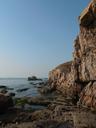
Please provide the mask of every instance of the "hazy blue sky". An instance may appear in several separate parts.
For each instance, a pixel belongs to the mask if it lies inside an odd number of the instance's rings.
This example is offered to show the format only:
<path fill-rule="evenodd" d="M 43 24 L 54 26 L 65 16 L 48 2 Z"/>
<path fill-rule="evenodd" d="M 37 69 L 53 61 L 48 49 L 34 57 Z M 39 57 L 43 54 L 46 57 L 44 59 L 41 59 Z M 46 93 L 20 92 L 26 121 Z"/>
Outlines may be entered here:
<path fill-rule="evenodd" d="M 82 10 L 86 7 L 90 0 L 0 0 L 0 77 L 25 77 L 29 75 L 38 75 L 36 76 L 42 77 L 47 76 L 48 72 L 53 68 L 59 64 L 68 61 L 72 59 L 73 46 L 73 42 L 75 38 L 79 31 L 78 25 L 78 21 L 77 19 Z"/>

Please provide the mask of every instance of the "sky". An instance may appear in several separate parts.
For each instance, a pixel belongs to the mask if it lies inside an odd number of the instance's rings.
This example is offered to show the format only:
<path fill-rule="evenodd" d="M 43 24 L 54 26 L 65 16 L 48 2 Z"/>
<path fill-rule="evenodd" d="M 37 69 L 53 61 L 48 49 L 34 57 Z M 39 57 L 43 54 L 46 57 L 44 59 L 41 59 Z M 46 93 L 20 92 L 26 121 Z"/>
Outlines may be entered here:
<path fill-rule="evenodd" d="M 79 32 L 78 16 L 79 16 L 82 11 L 87 5 L 90 1 L 91 0 L 0 0 L 0 77 L 25 77 L 33 75 L 35 75 L 39 77 L 46 77 L 48 76 L 48 72 L 58 65 L 67 61 L 73 60 L 72 53 L 74 49 L 73 48 L 73 43 L 75 39 Z"/>

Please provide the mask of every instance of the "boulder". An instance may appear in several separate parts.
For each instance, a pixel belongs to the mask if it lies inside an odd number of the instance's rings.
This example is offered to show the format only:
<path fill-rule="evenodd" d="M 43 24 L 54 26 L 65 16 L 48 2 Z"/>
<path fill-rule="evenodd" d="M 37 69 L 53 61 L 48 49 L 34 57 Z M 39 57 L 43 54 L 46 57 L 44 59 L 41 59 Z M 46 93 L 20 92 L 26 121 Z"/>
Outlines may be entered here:
<path fill-rule="evenodd" d="M 4 113 L 5 112 L 11 107 L 13 107 L 13 102 L 12 98 L 1 93 L 0 94 L 0 113 Z"/>

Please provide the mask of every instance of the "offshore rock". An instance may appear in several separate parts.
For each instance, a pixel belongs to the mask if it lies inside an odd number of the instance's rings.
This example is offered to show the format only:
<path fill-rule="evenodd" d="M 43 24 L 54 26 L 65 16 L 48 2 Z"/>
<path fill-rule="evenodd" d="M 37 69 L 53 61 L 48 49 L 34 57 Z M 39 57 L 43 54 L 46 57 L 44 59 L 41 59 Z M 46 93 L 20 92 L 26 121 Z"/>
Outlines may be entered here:
<path fill-rule="evenodd" d="M 35 77 L 37 76 L 31 76 L 33 77 L 28 77 L 28 81 L 38 81 L 38 80 L 42 81 L 42 79 Z"/>

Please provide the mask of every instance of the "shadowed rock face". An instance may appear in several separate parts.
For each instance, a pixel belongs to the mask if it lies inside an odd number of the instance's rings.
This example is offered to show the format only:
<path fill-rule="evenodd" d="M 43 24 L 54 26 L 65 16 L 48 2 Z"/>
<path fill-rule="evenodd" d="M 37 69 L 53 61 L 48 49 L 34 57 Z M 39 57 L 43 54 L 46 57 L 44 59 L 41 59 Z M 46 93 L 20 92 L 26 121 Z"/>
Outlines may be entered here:
<path fill-rule="evenodd" d="M 96 23 L 94 19 L 96 19 L 96 0 L 92 0 L 92 3 L 91 1 L 87 8 L 85 8 L 79 17 L 79 22 L 81 26 L 87 27 L 92 26 L 90 27 L 94 26 L 94 23 L 96 26 Z"/>
<path fill-rule="evenodd" d="M 71 96 L 78 95 L 78 96 L 80 95 L 80 102 L 78 103 L 94 108 L 96 111 L 96 101 L 95 97 L 96 85 L 96 47 L 96 0 L 93 0 L 88 6 L 81 14 L 79 17 L 80 28 L 80 32 L 75 41 L 74 46 L 74 51 L 73 55 L 74 59 L 69 63 L 67 63 L 59 66 L 49 73 L 49 80 L 53 81 L 51 85 L 54 86 L 59 90 L 68 96 L 71 94 Z M 63 67 L 63 68 L 60 67 L 64 66 Z M 67 64 L 67 66 L 65 65 Z M 91 81 L 91 85 L 90 83 Z M 81 93 L 81 95 L 79 94 Z"/>

